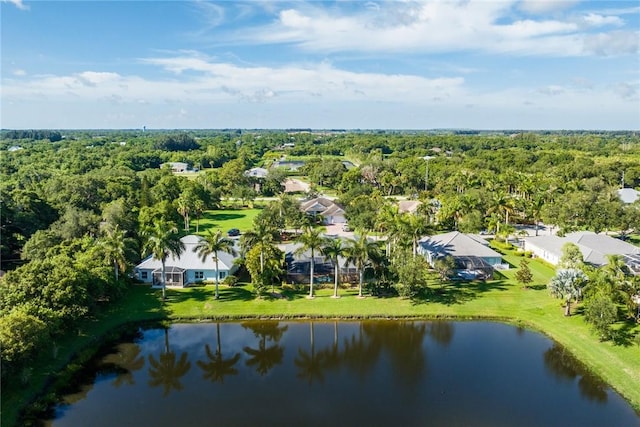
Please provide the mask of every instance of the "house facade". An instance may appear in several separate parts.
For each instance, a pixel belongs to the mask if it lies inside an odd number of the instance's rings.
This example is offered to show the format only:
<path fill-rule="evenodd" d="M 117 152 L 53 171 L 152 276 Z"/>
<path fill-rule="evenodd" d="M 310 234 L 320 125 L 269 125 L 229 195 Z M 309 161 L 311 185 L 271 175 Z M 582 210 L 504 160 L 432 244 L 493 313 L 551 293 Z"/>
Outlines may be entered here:
<path fill-rule="evenodd" d="M 487 279 L 492 278 L 494 269 L 502 268 L 502 255 L 490 248 L 487 241 L 478 236 L 461 233 L 456 231 L 427 237 L 420 240 L 418 247 L 418 253 L 424 256 L 432 267 L 438 258 L 449 256 L 453 257 L 456 264 L 456 272 L 458 276 L 467 279 Z"/>
<path fill-rule="evenodd" d="M 584 261 L 597 267 L 603 266 L 607 264 L 609 255 L 618 255 L 622 257 L 627 265 L 637 274 L 640 274 L 640 248 L 610 236 L 587 231 L 570 233 L 563 237 L 555 236 L 544 236 L 526 237 L 524 240 L 524 250 L 529 251 L 535 256 L 540 258 L 554 265 L 558 264 L 562 255 L 562 248 L 565 244 L 570 243 L 577 245 L 583 256 Z"/>
<path fill-rule="evenodd" d="M 187 163 L 183 162 L 170 162 L 166 163 L 161 163 L 160 168 L 168 167 L 173 171 L 171 172 L 180 173 L 185 172 L 189 170 L 189 166 Z"/>
<path fill-rule="evenodd" d="M 286 274 L 286 282 L 297 284 L 309 284 L 311 261 L 311 251 L 308 250 L 303 253 L 297 253 L 301 246 L 297 243 L 277 245 L 285 254 Z M 313 259 L 314 263 L 314 283 L 334 283 L 335 277 L 335 268 L 331 260 L 323 256 L 319 250 L 315 250 Z M 339 282 L 355 284 L 359 282 L 359 271 L 354 264 L 346 262 L 346 258 L 342 257 L 338 257 L 338 266 Z"/>
<path fill-rule="evenodd" d="M 204 262 L 194 250 L 202 238 L 195 235 L 187 235 L 180 239 L 186 248 L 178 257 L 171 256 L 165 261 L 166 285 L 171 286 L 183 287 L 192 284 L 204 282 L 216 282 L 216 266 L 212 255 L 208 256 Z M 160 260 L 149 256 L 134 268 L 134 277 L 141 281 L 156 286 L 160 286 L 162 282 L 162 264 Z M 227 253 L 218 252 L 218 280 L 222 280 L 236 271 L 237 267 L 234 263 L 235 257 Z"/>
<path fill-rule="evenodd" d="M 301 210 L 308 215 L 314 217 L 321 217 L 324 224 L 342 224 L 346 223 L 345 211 L 342 207 L 331 200 L 323 197 L 318 197 L 302 203 L 300 207 Z"/>

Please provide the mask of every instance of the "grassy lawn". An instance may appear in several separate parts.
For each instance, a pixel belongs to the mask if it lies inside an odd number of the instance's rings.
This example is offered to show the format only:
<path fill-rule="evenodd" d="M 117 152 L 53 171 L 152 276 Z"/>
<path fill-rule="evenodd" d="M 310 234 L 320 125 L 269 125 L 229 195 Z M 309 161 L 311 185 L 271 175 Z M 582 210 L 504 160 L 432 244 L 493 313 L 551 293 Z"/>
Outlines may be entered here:
<path fill-rule="evenodd" d="M 232 228 L 236 228 L 243 232 L 253 229 L 253 219 L 260 213 L 261 209 L 225 209 L 223 210 L 212 210 L 204 212 L 199 224 L 199 234 L 202 234 L 209 229 L 219 229 L 225 232 Z M 195 219 L 191 219 L 191 227 L 195 230 Z"/>
<path fill-rule="evenodd" d="M 546 284 L 554 273 L 552 267 L 532 259 L 530 265 L 535 281 L 526 289 L 515 283 L 514 276 L 522 257 L 508 253 L 504 259 L 513 266 L 510 270 L 497 273 L 495 281 L 441 284 L 433 283 L 427 297 L 418 300 L 369 297 L 359 300 L 356 289 L 342 289 L 340 299 L 331 299 L 332 289 L 318 289 L 316 298 L 311 300 L 305 298 L 307 290 L 282 290 L 278 298 L 255 299 L 250 286 L 221 287 L 220 300 L 213 300 L 214 286 L 167 290 L 168 299 L 164 304 L 159 300 L 160 292 L 144 286 L 133 286 L 124 300 L 95 319 L 86 322 L 77 334 L 58 344 L 59 350 L 54 358 L 49 354 L 42 355 L 35 364 L 27 386 L 18 387 L 7 396 L 6 391 L 15 387 L 3 387 L 3 425 L 13 425 L 19 407 L 42 389 L 48 377 L 62 369 L 82 349 L 91 349 L 109 337 L 124 323 L 150 320 L 171 321 L 229 320 L 262 317 L 289 319 L 322 317 L 352 319 L 377 318 L 407 318 L 496 319 L 538 330 L 553 338 L 569 350 L 590 369 L 619 392 L 640 412 L 640 347 L 631 341 L 634 334 L 640 333 L 640 326 L 621 322 L 615 326 L 621 331 L 618 341 L 600 343 L 583 319 L 580 304 L 572 308 L 574 316 L 564 318 L 560 301 L 549 296 Z M 223 222 L 225 228 L 242 227 Z"/>

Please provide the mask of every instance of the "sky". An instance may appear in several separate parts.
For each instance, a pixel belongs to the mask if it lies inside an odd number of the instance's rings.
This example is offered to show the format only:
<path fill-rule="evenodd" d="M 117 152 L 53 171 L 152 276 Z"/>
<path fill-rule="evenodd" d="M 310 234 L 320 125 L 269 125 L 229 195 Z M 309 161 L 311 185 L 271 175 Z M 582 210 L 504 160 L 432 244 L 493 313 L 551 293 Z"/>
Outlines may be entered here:
<path fill-rule="evenodd" d="M 124 128 L 175 129 L 263 128 L 364 129 L 565 129 L 640 130 L 640 3 L 636 1 L 516 0 L 352 1 L 48 1 L 0 0 L 1 45 L 0 126 L 6 129 L 113 129 Z"/>

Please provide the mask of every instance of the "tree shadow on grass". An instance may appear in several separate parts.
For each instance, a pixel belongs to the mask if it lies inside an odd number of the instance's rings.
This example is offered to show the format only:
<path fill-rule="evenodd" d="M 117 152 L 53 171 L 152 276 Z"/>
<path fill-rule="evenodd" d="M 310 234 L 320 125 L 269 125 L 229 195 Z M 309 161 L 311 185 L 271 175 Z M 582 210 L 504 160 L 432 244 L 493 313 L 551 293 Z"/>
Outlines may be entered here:
<path fill-rule="evenodd" d="M 613 331 L 613 340 L 614 344 L 619 346 L 628 347 L 632 345 L 636 345 L 634 342 L 636 323 L 631 320 L 626 320 L 621 327 Z"/>
<path fill-rule="evenodd" d="M 166 302 L 178 303 L 190 300 L 198 301 L 199 302 L 203 302 L 209 299 L 213 298 L 213 292 L 202 287 L 192 287 L 194 288 L 189 288 L 189 290 L 185 292 L 174 292 L 168 289 Z"/>
<path fill-rule="evenodd" d="M 230 213 L 217 213 L 215 214 L 211 214 L 206 216 L 206 218 L 215 221 L 224 221 L 235 220 L 246 217 L 246 215 L 244 214 Z"/>
<path fill-rule="evenodd" d="M 224 289 L 220 289 L 218 301 L 249 301 L 255 299 L 254 293 L 250 290 L 244 287 L 231 287 Z"/>
<path fill-rule="evenodd" d="M 426 303 L 439 303 L 445 305 L 461 304 L 472 300 L 481 297 L 483 293 L 495 290 L 507 290 L 505 284 L 501 279 L 487 282 L 450 282 L 446 283 L 442 286 L 430 287 L 429 291 L 423 296 L 412 300 L 414 305 Z"/>

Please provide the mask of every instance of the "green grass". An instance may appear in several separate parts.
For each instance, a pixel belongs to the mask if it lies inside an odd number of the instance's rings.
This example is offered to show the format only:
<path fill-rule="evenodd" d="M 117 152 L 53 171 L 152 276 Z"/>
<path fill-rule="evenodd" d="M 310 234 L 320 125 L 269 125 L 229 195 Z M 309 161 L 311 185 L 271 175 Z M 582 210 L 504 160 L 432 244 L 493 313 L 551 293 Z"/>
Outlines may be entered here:
<path fill-rule="evenodd" d="M 252 224 L 254 219 L 259 213 L 261 209 L 225 209 L 223 210 L 212 210 L 204 212 L 199 224 L 199 235 L 210 229 L 214 230 L 219 229 L 225 232 L 232 228 L 238 228 L 242 233 L 253 228 Z M 191 228 L 195 230 L 195 219 L 191 220 Z"/>
<path fill-rule="evenodd" d="M 43 354 L 34 364 L 33 373 L 27 384 L 19 387 L 3 384 L 3 425 L 14 425 L 17 414 L 16 410 L 34 397 L 44 386 L 46 379 L 60 370 L 83 349 L 93 349 L 123 324 L 150 320 L 169 321 L 229 320 L 262 317 L 286 319 L 327 318 L 359 319 L 374 318 L 402 318 L 431 319 L 435 318 L 500 320 L 538 330 L 557 341 L 570 351 L 590 369 L 625 397 L 640 413 L 640 347 L 632 342 L 632 337 L 640 332 L 640 325 L 620 322 L 614 326 L 620 331 L 616 342 L 600 342 L 584 321 L 580 305 L 572 307 L 573 316 L 564 318 L 560 300 L 550 297 L 545 285 L 555 272 L 552 267 L 533 259 L 529 264 L 535 278 L 527 290 L 515 283 L 514 276 L 522 257 L 509 252 L 504 259 L 513 266 L 510 270 L 499 272 L 495 280 L 484 282 L 452 283 L 441 286 L 438 282 L 431 283 L 428 297 L 416 300 L 403 299 L 395 297 L 358 299 L 356 289 L 342 289 L 340 299 L 331 299 L 332 289 L 318 289 L 316 299 L 306 299 L 306 290 L 282 289 L 278 298 L 255 299 L 250 286 L 221 287 L 220 300 L 214 300 L 214 285 L 182 289 L 169 289 L 166 302 L 160 302 L 160 292 L 144 286 L 133 286 L 123 301 L 83 325 L 79 333 L 59 343 L 60 350 L 54 359 L 50 354 Z"/>

